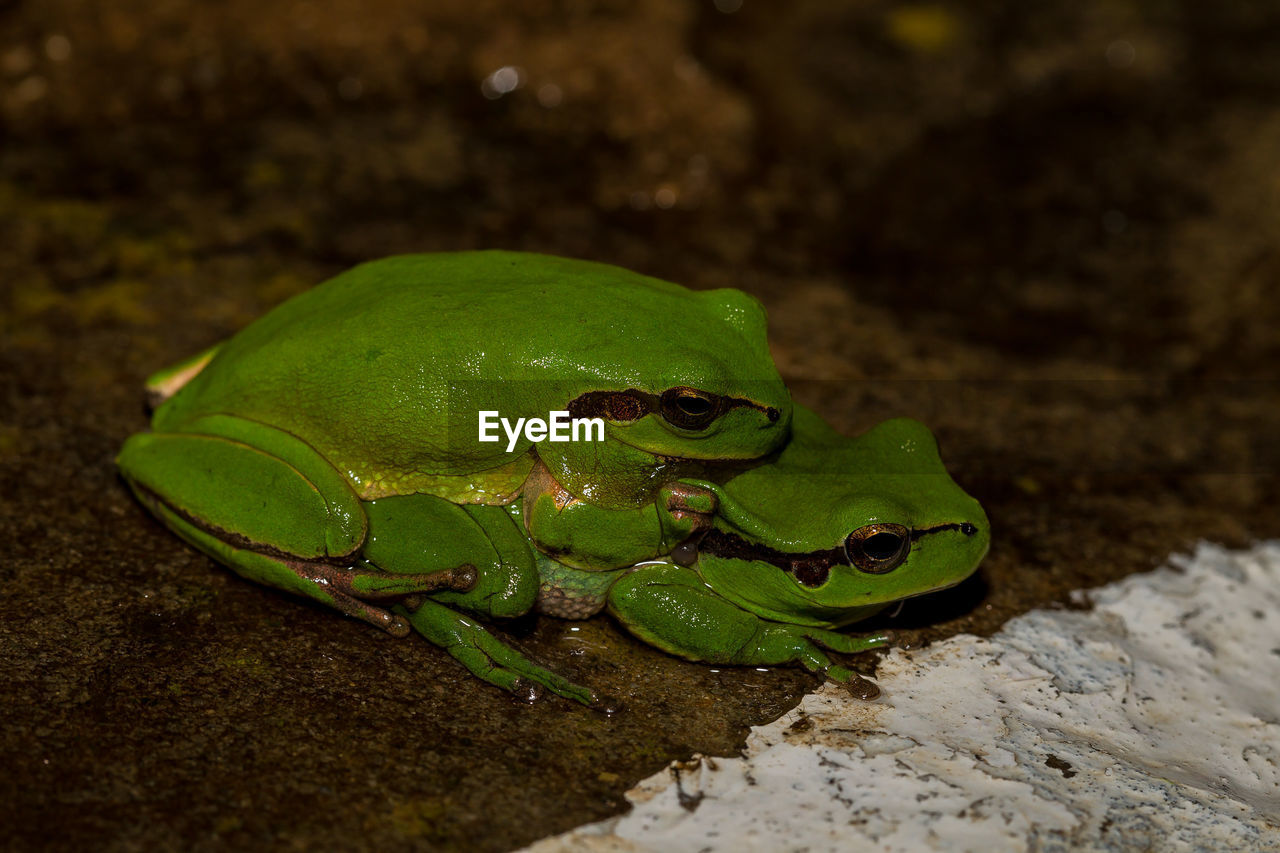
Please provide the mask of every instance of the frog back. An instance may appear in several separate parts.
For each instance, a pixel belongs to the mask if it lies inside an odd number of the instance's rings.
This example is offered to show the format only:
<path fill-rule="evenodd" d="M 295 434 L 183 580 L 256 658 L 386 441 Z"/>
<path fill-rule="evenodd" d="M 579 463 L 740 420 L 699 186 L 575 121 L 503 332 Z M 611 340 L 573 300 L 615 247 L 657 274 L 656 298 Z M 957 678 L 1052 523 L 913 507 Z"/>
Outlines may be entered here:
<path fill-rule="evenodd" d="M 751 297 L 734 290 L 696 291 L 603 264 L 522 253 L 490 251 L 399 256 L 360 265 L 282 304 L 221 345 L 206 365 L 155 412 L 153 428 L 171 432 L 207 414 L 230 414 L 279 427 L 304 440 L 349 477 L 363 498 L 423 490 L 454 498 L 453 490 L 485 503 L 509 498 L 502 490 L 519 485 L 531 464 L 526 441 L 509 454 L 506 441 L 478 442 L 479 411 L 495 411 L 507 419 L 542 417 L 588 391 L 635 388 L 655 393 L 683 384 L 727 394 L 743 382 L 784 391 L 765 344 L 763 312 Z"/>

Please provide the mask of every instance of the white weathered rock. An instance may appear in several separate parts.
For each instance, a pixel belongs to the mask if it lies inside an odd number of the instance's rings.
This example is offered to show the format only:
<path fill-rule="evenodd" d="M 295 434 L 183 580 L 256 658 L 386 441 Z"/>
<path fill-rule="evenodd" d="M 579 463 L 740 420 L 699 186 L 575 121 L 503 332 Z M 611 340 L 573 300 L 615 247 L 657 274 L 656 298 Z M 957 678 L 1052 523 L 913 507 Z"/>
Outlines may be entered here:
<path fill-rule="evenodd" d="M 1167 567 L 1079 595 L 1093 609 L 1036 611 L 1011 621 L 990 640 L 964 635 L 919 651 L 893 651 L 879 666 L 880 699 L 866 703 L 829 684 L 775 722 L 753 730 L 742 758 L 702 758 L 675 764 L 629 791 L 631 813 L 537 843 L 532 851 L 866 850 L 1280 850 L 1280 542 L 1237 553 L 1207 545 Z"/>

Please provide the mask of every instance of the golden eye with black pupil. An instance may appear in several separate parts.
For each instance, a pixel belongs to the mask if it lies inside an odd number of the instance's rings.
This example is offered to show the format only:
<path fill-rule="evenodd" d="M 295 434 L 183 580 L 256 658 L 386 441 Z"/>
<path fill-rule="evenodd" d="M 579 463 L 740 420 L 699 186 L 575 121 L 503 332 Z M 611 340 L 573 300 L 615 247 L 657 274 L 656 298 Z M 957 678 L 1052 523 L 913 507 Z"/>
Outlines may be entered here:
<path fill-rule="evenodd" d="M 910 550 L 911 534 L 906 527 L 893 523 L 875 523 L 855 530 L 845 540 L 845 552 L 851 564 L 860 571 L 872 574 L 882 574 L 890 572 L 904 562 Z"/>
<path fill-rule="evenodd" d="M 704 428 L 717 418 L 721 409 L 721 398 L 697 389 L 685 387 L 678 387 L 666 390 L 660 397 L 660 411 L 665 420 L 675 426 L 685 429 L 696 430 Z"/>

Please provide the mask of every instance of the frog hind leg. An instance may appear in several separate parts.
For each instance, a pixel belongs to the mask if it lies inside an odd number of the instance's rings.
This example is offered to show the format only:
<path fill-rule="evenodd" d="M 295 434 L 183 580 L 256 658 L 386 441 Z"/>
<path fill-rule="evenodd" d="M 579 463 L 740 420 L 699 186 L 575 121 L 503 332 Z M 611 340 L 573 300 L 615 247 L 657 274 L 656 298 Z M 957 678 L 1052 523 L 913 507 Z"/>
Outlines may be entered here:
<path fill-rule="evenodd" d="M 122 474 L 144 505 L 183 539 L 248 579 L 311 598 L 401 637 L 411 630 L 403 617 L 368 601 L 430 592 L 443 588 L 466 589 L 475 584 L 475 569 L 465 565 L 435 573 L 389 578 L 383 573 L 352 566 L 366 537 L 367 524 L 362 505 L 346 480 L 308 445 L 288 433 L 254 422 L 219 414 L 198 420 L 180 432 L 139 434 L 129 438 L 116 459 Z"/>
<path fill-rule="evenodd" d="M 219 343 L 149 376 L 144 384 L 148 404 L 152 409 L 156 408 L 179 391 L 204 369 L 217 353 L 223 344 Z"/>
<path fill-rule="evenodd" d="M 544 689 L 590 706 L 601 704 L 596 694 L 537 664 L 484 629 L 475 620 L 456 611 L 455 607 L 488 617 L 515 617 L 532 609 L 538 590 L 537 562 L 529 542 L 508 506 L 458 505 L 431 495 L 416 494 L 378 499 L 365 505 L 370 530 L 363 557 L 382 571 L 397 575 L 422 571 L 429 565 L 474 564 L 478 576 L 474 587 L 466 591 L 446 590 L 410 600 L 395 608 L 428 641 L 446 651 L 474 675 L 508 691 L 524 701 L 535 701 Z"/>
<path fill-rule="evenodd" d="M 526 656 L 496 638 L 473 621 L 435 601 L 428 599 L 413 611 L 398 607 L 416 631 L 429 641 L 442 649 L 482 680 L 506 690 L 525 702 L 533 702 L 540 698 L 543 689 L 592 707 L 601 705 L 601 700 L 596 693 L 530 661 Z"/>
<path fill-rule="evenodd" d="M 823 629 L 763 620 L 709 590 L 695 570 L 678 566 L 663 564 L 644 567 L 623 576 L 609 591 L 609 611 L 633 634 L 652 645 L 690 660 L 729 664 L 768 665 L 796 663 L 838 682 L 848 682 L 857 678 L 853 671 L 832 661 L 823 648 L 847 654 L 884 646 L 889 640 L 884 636 L 858 638 Z"/>

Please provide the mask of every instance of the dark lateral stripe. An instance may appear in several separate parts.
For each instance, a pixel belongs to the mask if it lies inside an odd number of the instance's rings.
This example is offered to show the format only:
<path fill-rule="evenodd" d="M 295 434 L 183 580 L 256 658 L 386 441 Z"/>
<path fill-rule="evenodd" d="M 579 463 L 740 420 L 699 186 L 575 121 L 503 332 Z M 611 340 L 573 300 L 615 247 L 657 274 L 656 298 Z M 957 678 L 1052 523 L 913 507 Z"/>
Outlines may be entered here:
<path fill-rule="evenodd" d="M 774 423 L 778 421 L 781 415 L 779 410 L 774 407 L 761 405 L 752 401 L 740 398 L 735 398 L 726 397 L 721 398 L 724 402 L 725 410 L 740 407 L 751 408 L 764 413 L 770 422 Z"/>
<path fill-rule="evenodd" d="M 751 543 L 734 534 L 721 531 L 713 528 L 706 533 L 699 545 L 699 551 L 723 558 L 766 562 L 787 571 L 799 564 L 826 569 L 835 564 L 848 564 L 843 547 L 807 552 L 783 552 L 764 545 Z M 970 536 L 977 532 L 977 528 L 969 522 L 959 523 L 949 523 L 912 531 L 910 539 L 914 542 L 927 535 L 954 530 Z"/>
<path fill-rule="evenodd" d="M 962 523 L 947 523 L 928 528 L 911 531 L 911 541 L 914 542 L 926 535 L 953 530 L 959 531 L 967 536 L 973 536 L 977 531 L 977 527 L 968 522 Z"/>
<path fill-rule="evenodd" d="M 797 562 L 822 568 L 828 568 L 832 565 L 846 562 L 844 551 L 841 547 L 804 553 L 790 553 L 777 550 L 764 545 L 750 543 L 735 534 L 712 529 L 701 540 L 699 551 L 723 558 L 767 562 L 789 572 Z"/>
<path fill-rule="evenodd" d="M 646 415 L 660 412 L 660 395 L 633 388 L 619 391 L 593 391 L 585 392 L 567 404 L 566 408 L 573 418 L 601 417 L 618 421 L 635 420 Z M 782 417 L 779 409 L 742 398 L 722 396 L 713 396 L 718 411 L 716 417 L 733 408 L 751 408 L 764 414 L 772 424 Z"/>

